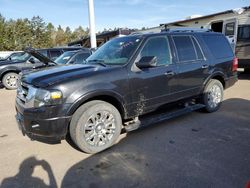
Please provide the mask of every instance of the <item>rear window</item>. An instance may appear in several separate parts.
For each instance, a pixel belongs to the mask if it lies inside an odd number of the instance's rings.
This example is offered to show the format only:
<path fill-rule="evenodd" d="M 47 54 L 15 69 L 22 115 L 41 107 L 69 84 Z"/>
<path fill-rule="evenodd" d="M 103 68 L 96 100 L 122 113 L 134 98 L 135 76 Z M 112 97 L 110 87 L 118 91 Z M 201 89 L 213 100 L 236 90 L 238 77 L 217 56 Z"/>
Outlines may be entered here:
<path fill-rule="evenodd" d="M 213 55 L 216 59 L 225 58 L 234 56 L 232 49 L 227 39 L 221 35 L 203 35 L 203 38 L 205 42 L 209 48 Z"/>

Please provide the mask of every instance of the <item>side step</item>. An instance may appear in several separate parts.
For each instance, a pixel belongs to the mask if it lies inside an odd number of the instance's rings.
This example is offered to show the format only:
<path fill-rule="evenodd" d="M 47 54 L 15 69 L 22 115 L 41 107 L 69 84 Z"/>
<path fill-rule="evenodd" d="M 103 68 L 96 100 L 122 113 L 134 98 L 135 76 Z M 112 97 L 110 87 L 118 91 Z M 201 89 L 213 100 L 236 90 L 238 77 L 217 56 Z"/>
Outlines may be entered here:
<path fill-rule="evenodd" d="M 186 105 L 182 108 L 175 110 L 169 111 L 162 113 L 150 115 L 147 115 L 142 118 L 140 121 L 138 117 L 133 120 L 125 123 L 125 127 L 126 132 L 130 132 L 140 128 L 149 126 L 153 124 L 157 123 L 174 118 L 197 110 L 201 109 L 205 107 L 205 105 L 201 104 L 194 104 L 190 105 Z"/>

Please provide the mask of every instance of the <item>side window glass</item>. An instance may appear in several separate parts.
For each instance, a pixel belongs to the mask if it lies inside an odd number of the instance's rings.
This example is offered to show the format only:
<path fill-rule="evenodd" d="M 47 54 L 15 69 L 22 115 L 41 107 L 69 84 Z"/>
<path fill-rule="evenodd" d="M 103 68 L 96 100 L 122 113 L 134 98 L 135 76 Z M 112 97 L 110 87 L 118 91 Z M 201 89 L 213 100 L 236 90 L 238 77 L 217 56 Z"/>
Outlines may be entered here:
<path fill-rule="evenodd" d="M 153 56 L 157 57 L 157 66 L 163 65 L 167 65 L 172 63 L 170 52 L 170 49 L 168 41 L 166 37 L 153 37 L 155 38 L 151 38 L 148 40 L 140 53 L 139 57 L 136 59 L 139 61 L 141 57 L 149 56 Z"/>
<path fill-rule="evenodd" d="M 188 36 L 173 36 L 173 38 L 177 51 L 178 57 L 180 62 L 184 62 L 193 61 L 197 60 L 196 52 L 192 41 L 190 37 Z"/>
<path fill-rule="evenodd" d="M 50 59 L 54 60 L 61 55 L 61 51 L 57 50 L 51 50 L 50 53 Z"/>
<path fill-rule="evenodd" d="M 225 35 L 228 36 L 233 36 L 234 34 L 235 27 L 235 23 L 233 22 L 231 23 L 227 23 L 225 27 Z"/>
<path fill-rule="evenodd" d="M 199 44 L 198 44 L 197 40 L 195 40 L 192 36 L 192 40 L 196 50 L 198 60 L 204 60 L 204 57 L 201 49 Z"/>

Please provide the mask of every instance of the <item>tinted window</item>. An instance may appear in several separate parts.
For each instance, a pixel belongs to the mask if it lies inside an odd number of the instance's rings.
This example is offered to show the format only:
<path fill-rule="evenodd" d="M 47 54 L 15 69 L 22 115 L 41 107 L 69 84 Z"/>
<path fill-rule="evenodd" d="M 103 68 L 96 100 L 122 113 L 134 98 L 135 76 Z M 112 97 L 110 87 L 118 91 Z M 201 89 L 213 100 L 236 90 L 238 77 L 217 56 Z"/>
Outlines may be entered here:
<path fill-rule="evenodd" d="M 84 62 L 84 60 L 85 60 L 91 55 L 88 53 L 80 53 L 78 54 L 77 54 L 73 57 L 71 61 L 75 62 L 73 63 L 75 64 L 79 64 Z"/>
<path fill-rule="evenodd" d="M 191 39 L 191 37 L 187 36 L 175 36 L 173 37 L 174 41 L 177 51 L 178 57 L 180 62 L 193 61 L 197 59 L 196 52 L 193 43 Z"/>
<path fill-rule="evenodd" d="M 232 23 L 227 23 L 225 29 L 225 35 L 228 36 L 234 35 L 235 23 L 234 22 Z"/>
<path fill-rule="evenodd" d="M 55 59 L 61 55 L 63 53 L 59 50 L 50 50 L 50 59 Z"/>
<path fill-rule="evenodd" d="M 202 51 L 199 44 L 198 44 L 197 40 L 196 40 L 192 37 L 191 36 L 194 46 L 195 44 L 196 54 L 197 52 L 197 57 L 199 60 L 203 60 L 204 58 Z"/>
<path fill-rule="evenodd" d="M 48 57 L 47 50 L 37 50 L 38 52 L 47 57 Z"/>
<path fill-rule="evenodd" d="M 141 52 L 138 58 L 137 57 L 138 62 L 141 57 L 149 56 L 153 56 L 157 57 L 157 65 L 164 65 L 171 64 L 171 60 L 170 51 L 169 45 L 166 37 L 156 37 L 149 39 L 146 43 Z"/>
<path fill-rule="evenodd" d="M 240 26 L 238 29 L 238 39 L 241 40 L 245 39 L 250 40 L 250 25 L 246 25 L 248 26 Z"/>
<path fill-rule="evenodd" d="M 230 57 L 234 56 L 233 53 L 232 49 L 227 39 L 221 35 L 204 35 L 203 37 L 205 42 L 214 56 L 214 57 L 218 59 L 221 58 Z"/>

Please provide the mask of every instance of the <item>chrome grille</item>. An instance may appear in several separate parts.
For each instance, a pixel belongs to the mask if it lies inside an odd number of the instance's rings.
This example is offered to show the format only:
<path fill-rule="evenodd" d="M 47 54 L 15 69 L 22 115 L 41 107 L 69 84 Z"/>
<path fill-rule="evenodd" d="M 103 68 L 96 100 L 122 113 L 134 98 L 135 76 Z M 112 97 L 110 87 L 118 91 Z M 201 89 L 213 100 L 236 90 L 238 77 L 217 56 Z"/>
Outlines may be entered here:
<path fill-rule="evenodd" d="M 21 81 L 18 85 L 17 92 L 17 97 L 20 101 L 25 107 L 29 108 L 33 107 L 34 100 L 35 94 L 37 90 L 37 89 L 33 87 L 22 82 Z"/>

